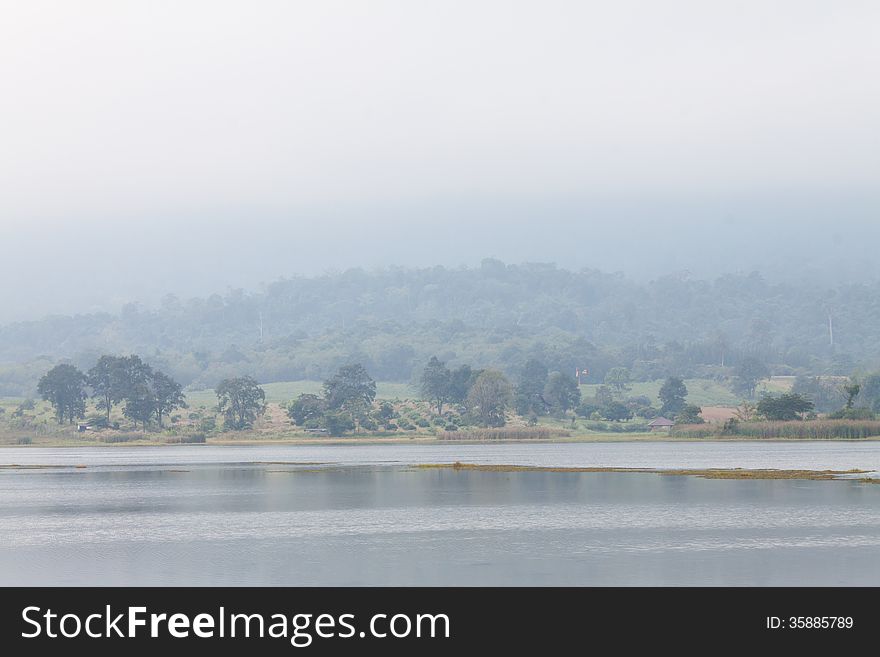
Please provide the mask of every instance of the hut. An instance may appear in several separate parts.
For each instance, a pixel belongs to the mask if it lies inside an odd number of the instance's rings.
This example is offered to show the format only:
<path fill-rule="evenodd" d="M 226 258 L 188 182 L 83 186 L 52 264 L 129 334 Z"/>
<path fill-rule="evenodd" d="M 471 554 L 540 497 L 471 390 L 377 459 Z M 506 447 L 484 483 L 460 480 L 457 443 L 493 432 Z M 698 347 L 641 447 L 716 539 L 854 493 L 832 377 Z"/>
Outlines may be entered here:
<path fill-rule="evenodd" d="M 664 417 L 660 416 L 648 423 L 649 431 L 668 431 L 674 426 L 674 422 Z"/>

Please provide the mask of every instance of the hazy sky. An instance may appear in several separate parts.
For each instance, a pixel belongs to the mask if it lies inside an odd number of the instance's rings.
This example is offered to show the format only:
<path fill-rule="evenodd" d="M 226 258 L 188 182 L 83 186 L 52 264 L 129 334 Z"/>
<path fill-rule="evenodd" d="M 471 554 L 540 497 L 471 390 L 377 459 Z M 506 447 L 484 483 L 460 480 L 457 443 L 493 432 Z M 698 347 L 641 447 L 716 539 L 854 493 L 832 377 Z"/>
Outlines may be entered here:
<path fill-rule="evenodd" d="M 284 275 L 388 264 L 474 264 L 484 256 L 621 270 L 640 277 L 683 268 L 699 274 L 755 268 L 855 277 L 880 275 L 871 240 L 880 240 L 880 3 L 841 0 L 605 2 L 455 0 L 349 1 L 7 1 L 0 5 L 0 280 L 0 321 L 50 312 L 86 311 L 172 291 L 183 295 L 256 284 Z"/>

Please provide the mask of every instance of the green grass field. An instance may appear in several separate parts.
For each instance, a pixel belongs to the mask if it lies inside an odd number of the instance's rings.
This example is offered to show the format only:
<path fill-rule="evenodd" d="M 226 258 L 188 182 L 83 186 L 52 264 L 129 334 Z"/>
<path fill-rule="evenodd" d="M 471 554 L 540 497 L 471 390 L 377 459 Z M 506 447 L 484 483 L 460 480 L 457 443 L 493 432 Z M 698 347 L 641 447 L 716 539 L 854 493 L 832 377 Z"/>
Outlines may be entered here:
<path fill-rule="evenodd" d="M 688 391 L 687 402 L 700 406 L 713 406 L 736 407 L 742 402 L 742 398 L 734 393 L 726 386 L 716 381 L 705 379 L 688 379 L 684 381 Z M 650 382 L 635 382 L 631 384 L 631 389 L 625 396 L 636 396 L 643 395 L 649 397 L 655 405 L 659 405 L 658 392 L 664 381 L 659 380 Z M 760 383 L 756 392 L 756 398 L 759 398 L 762 392 L 777 393 L 789 390 L 792 384 L 791 377 L 775 377 L 769 380 L 765 380 Z M 593 396 L 599 385 L 595 384 L 581 385 L 582 396 Z"/>
<path fill-rule="evenodd" d="M 262 387 L 266 394 L 266 401 L 272 403 L 282 403 L 294 400 L 298 396 L 305 393 L 320 394 L 322 389 L 322 381 L 293 381 L 263 384 Z M 377 382 L 377 399 L 415 399 L 419 393 L 410 385 L 402 383 Z M 201 406 L 210 407 L 216 405 L 217 401 L 214 391 L 210 390 L 185 391 L 188 403 L 192 406 L 197 407 Z"/>

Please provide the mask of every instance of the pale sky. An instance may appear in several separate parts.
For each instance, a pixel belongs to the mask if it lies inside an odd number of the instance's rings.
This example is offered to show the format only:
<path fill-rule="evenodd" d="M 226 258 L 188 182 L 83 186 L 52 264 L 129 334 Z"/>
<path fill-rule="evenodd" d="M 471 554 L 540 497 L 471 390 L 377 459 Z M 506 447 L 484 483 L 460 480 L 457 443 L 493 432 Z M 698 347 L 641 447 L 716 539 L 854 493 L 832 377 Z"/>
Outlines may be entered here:
<path fill-rule="evenodd" d="M 704 253 L 723 233 L 749 249 L 743 234 L 770 224 L 779 244 L 756 255 L 758 264 L 783 255 L 787 244 L 824 245 L 850 240 L 861 249 L 880 222 L 880 3 L 841 0 L 604 2 L 458 0 L 358 1 L 4 1 L 0 2 L 0 227 L 3 244 L 0 279 L 16 281 L 0 293 L 0 319 L 96 309 L 165 292 L 196 293 L 257 284 L 280 276 L 365 265 L 474 263 L 487 256 L 657 274 L 661 265 L 633 255 L 631 241 L 677 243 L 703 234 L 693 261 L 676 254 L 672 266 L 700 270 L 718 262 Z M 791 241 L 783 224 L 817 231 Z M 747 253 L 728 270 L 754 266 Z"/>

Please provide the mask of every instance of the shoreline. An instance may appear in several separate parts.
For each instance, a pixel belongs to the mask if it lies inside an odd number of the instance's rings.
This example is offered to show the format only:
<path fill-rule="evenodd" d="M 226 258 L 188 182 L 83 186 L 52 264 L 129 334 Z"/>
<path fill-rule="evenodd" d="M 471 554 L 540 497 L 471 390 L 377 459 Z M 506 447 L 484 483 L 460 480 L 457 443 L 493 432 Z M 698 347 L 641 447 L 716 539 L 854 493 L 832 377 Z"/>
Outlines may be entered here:
<path fill-rule="evenodd" d="M 730 436 L 710 438 L 672 437 L 668 435 L 597 434 L 573 437 L 559 437 L 546 439 L 484 440 L 451 440 L 425 436 L 373 437 L 273 438 L 235 438 L 211 440 L 203 443 L 168 442 L 157 440 L 138 440 L 113 442 L 66 440 L 54 440 L 25 444 L 0 444 L 0 448 L 108 448 L 131 447 L 208 447 L 275 446 L 283 445 L 298 446 L 408 445 L 498 445 L 549 444 L 643 443 L 815 443 L 819 442 L 860 443 L 871 443 L 880 442 L 880 436 L 861 438 L 763 438 Z"/>

